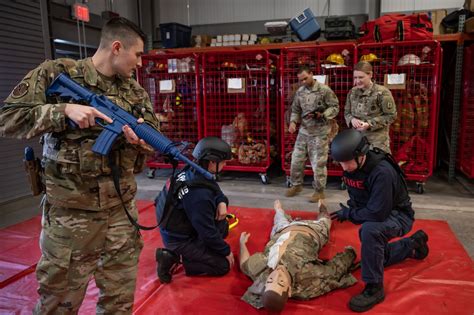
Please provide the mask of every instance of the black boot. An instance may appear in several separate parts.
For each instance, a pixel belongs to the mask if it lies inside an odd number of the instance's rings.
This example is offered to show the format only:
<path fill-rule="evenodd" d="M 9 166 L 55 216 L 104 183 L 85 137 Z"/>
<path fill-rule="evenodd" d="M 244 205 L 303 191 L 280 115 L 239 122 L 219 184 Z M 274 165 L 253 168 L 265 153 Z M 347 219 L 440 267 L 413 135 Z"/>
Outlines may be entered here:
<path fill-rule="evenodd" d="M 349 307 L 352 311 L 357 312 L 364 312 L 370 309 L 377 304 L 383 301 L 385 297 L 383 287 L 383 283 L 377 284 L 372 283 L 368 283 L 365 287 L 361 294 L 352 297 L 349 303 Z"/>
<path fill-rule="evenodd" d="M 179 257 L 172 251 L 167 249 L 161 248 L 156 248 L 156 260 L 158 264 L 157 269 L 157 273 L 159 280 L 163 283 L 170 283 L 172 278 L 172 269 L 179 264 Z"/>
<path fill-rule="evenodd" d="M 413 251 L 411 255 L 411 258 L 421 260 L 427 257 L 429 252 L 429 249 L 427 243 L 428 239 L 428 235 L 422 230 L 419 230 L 409 237 L 412 241 Z"/>

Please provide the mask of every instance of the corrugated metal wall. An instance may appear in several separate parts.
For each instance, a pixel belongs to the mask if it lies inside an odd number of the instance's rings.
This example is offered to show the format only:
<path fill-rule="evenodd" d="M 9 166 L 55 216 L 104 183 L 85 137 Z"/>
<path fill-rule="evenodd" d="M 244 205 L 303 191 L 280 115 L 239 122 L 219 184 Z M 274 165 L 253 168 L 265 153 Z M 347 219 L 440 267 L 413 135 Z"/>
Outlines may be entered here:
<path fill-rule="evenodd" d="M 34 68 L 50 54 L 48 36 L 44 36 L 44 26 L 42 18 L 42 13 L 46 15 L 46 0 L 17 0 L 15 1 L 2 1 L 0 8 L 0 98 L 2 102 L 28 71 Z M 28 145 L 34 147 L 37 154 L 41 154 L 41 149 L 38 143 L 38 139 L 32 139 L 28 141 L 0 138 L 0 205 L 12 200 L 31 194 L 27 182 L 22 162 L 24 147 Z"/>

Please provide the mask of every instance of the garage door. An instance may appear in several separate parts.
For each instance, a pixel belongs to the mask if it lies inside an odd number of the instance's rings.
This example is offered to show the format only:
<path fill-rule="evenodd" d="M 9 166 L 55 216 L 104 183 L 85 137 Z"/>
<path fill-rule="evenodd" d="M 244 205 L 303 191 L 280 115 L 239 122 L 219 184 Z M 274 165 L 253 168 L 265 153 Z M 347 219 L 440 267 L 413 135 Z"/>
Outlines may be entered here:
<path fill-rule="evenodd" d="M 2 1 L 0 8 L 0 99 L 2 103 L 14 87 L 28 71 L 34 68 L 46 58 L 50 56 L 49 39 L 47 23 L 46 0 L 17 0 L 13 1 Z M 0 206 L 8 202 L 31 194 L 27 182 L 22 162 L 24 148 L 28 145 L 33 147 L 37 155 L 41 154 L 41 149 L 38 143 L 39 139 L 23 140 L 0 138 Z"/>

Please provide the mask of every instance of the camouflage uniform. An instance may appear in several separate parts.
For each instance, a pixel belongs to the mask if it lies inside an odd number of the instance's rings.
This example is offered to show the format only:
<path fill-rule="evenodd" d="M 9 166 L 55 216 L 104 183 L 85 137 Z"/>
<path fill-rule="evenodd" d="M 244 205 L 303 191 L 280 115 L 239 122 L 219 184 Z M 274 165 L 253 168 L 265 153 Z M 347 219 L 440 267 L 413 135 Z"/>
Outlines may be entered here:
<path fill-rule="evenodd" d="M 94 275 L 100 292 L 97 313 L 132 313 L 138 258 L 143 244 L 138 232 L 131 224 L 126 216 L 114 186 L 108 159 L 90 151 L 102 128 L 94 127 L 85 129 L 71 128 L 67 125 L 64 112 L 66 104 L 45 97 L 45 91 L 55 77 L 62 72 L 69 74 L 72 79 L 98 94 L 103 94 L 120 106 L 138 117 L 143 117 L 149 124 L 159 127 L 147 94 L 134 79 L 106 78 L 96 71 L 91 58 L 81 60 L 59 59 L 52 61 L 46 61 L 26 75 L 6 100 L 0 112 L 0 136 L 27 138 L 43 135 L 43 156 L 46 193 L 43 208 L 42 230 L 40 241 L 42 256 L 37 266 L 40 299 L 35 307 L 35 313 L 77 313 L 83 299 L 90 276 Z M 134 174 L 143 170 L 147 151 L 140 146 L 130 144 L 121 135 L 111 149 L 110 162 L 121 166 L 120 187 L 125 205 L 135 220 L 138 216 L 134 198 L 137 190 Z"/>
<path fill-rule="evenodd" d="M 311 163 L 314 175 L 314 187 L 316 191 L 321 191 L 325 189 L 327 177 L 327 169 L 326 167 L 328 155 L 328 138 L 331 128 L 328 120 L 335 118 L 339 112 L 339 102 L 334 92 L 327 86 L 319 83 L 315 81 L 312 89 L 305 86 L 299 87 L 292 104 L 292 111 L 290 121 L 296 123 L 301 123 L 291 159 L 291 168 L 290 172 L 292 186 L 303 185 L 305 163 L 308 155 Z M 315 111 L 321 112 L 324 117 L 319 119 L 313 118 L 305 118 L 305 116 Z"/>
<path fill-rule="evenodd" d="M 276 212 L 271 237 L 263 252 L 253 254 L 242 266 L 242 272 L 251 278 L 254 282 L 242 297 L 243 300 L 258 309 L 263 307 L 262 296 L 267 278 L 272 271 L 279 265 L 284 265 L 293 279 L 291 286 L 291 298 L 302 300 L 307 300 L 322 295 L 335 289 L 351 286 L 358 281 L 349 273 L 356 256 L 354 249 L 349 247 L 343 252 L 338 254 L 328 262 L 321 261 L 318 257 L 319 250 L 328 242 L 331 220 L 327 218 L 316 220 L 291 221 L 291 218 L 282 212 Z"/>
<path fill-rule="evenodd" d="M 356 118 L 368 123 L 370 125 L 369 129 L 363 132 L 373 147 L 378 147 L 386 152 L 390 153 L 390 139 L 389 132 L 390 126 L 395 120 L 397 116 L 397 110 L 396 105 L 390 90 L 383 86 L 374 83 L 371 88 L 365 90 L 355 87 L 350 90 L 346 100 L 344 116 L 347 124 L 350 128 L 352 118 Z"/>

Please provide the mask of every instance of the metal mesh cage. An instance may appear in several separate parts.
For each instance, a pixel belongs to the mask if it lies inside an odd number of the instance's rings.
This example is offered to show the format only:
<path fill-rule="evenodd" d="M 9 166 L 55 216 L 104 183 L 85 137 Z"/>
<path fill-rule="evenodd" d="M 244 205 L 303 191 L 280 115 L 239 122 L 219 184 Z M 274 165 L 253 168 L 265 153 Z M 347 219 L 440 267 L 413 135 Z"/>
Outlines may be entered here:
<path fill-rule="evenodd" d="M 227 163 L 225 170 L 240 171 L 265 172 L 271 163 L 270 152 L 270 141 L 275 138 L 276 127 L 275 123 L 271 123 L 270 117 L 276 118 L 277 113 L 276 107 L 272 105 L 277 103 L 277 80 L 278 58 L 264 50 L 234 51 L 207 52 L 203 54 L 203 123 L 205 136 L 219 136 L 231 145 L 233 154 L 232 160 Z"/>
<path fill-rule="evenodd" d="M 190 53 L 191 54 L 178 54 L 146 55 L 142 57 L 142 61 L 143 65 L 138 74 L 140 83 L 148 93 L 154 108 L 157 117 L 160 122 L 160 131 L 171 140 L 176 142 L 187 141 L 187 147 L 183 148 L 185 155 L 192 159 L 192 151 L 196 143 L 202 136 L 202 132 L 200 114 L 200 81 L 199 72 L 200 66 L 199 55 Z M 171 166 L 164 156 L 157 152 L 147 163 L 148 167 L 153 170 L 159 168 L 169 168 Z"/>
<path fill-rule="evenodd" d="M 458 155 L 458 164 L 461 171 L 470 178 L 474 178 L 474 45 L 465 48 L 463 82 L 461 117 L 460 136 Z"/>
<path fill-rule="evenodd" d="M 424 183 L 432 173 L 434 166 L 436 154 L 438 113 L 438 107 L 441 61 L 442 50 L 438 41 L 410 41 L 408 42 L 363 44 L 358 46 L 358 53 L 361 58 L 372 53 L 373 78 L 377 83 L 383 85 L 387 79 L 386 75 L 393 74 L 405 74 L 404 87 L 390 88 L 397 107 L 397 119 L 391 126 L 390 135 L 392 153 L 407 175 L 407 179 Z"/>

